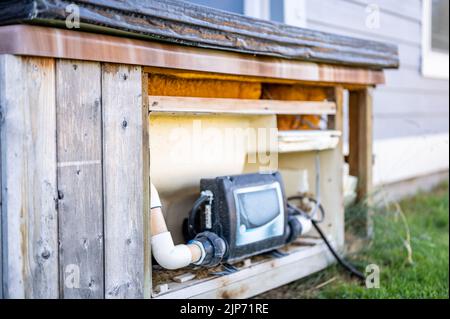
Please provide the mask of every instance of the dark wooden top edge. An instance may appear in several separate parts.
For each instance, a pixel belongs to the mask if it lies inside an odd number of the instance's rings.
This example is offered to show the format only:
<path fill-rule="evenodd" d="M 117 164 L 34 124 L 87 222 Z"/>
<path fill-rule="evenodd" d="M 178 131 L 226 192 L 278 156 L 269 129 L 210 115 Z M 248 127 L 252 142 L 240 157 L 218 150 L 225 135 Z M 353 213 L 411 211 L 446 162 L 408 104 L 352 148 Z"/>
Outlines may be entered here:
<path fill-rule="evenodd" d="M 394 45 L 320 32 L 252 18 L 185 2 L 172 0 L 83 0 L 74 1 L 60 0 L 20 0 L 0 2 L 0 25 L 28 23 L 64 28 L 66 19 L 70 13 L 65 10 L 69 5 L 76 4 L 80 11 L 81 31 L 98 32 L 122 36 L 175 43 L 181 45 L 230 51 L 263 56 L 277 57 L 287 59 L 351 66 L 374 69 L 399 68 L 398 48 Z"/>

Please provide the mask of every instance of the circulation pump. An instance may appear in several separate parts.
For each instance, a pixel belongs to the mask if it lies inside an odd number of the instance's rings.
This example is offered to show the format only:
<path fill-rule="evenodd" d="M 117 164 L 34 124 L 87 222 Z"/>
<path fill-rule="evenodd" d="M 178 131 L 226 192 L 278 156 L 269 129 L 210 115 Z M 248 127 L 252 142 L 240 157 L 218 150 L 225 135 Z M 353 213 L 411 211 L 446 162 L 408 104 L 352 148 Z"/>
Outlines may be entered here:
<path fill-rule="evenodd" d="M 188 244 L 175 247 L 164 224 L 162 233 L 152 225 L 152 231 L 154 235 L 152 241 L 153 254 L 157 262 L 162 266 L 169 269 L 181 268 L 190 264 L 200 265 L 206 267 L 213 267 L 223 263 L 233 263 L 260 254 L 275 250 L 293 241 L 302 235 L 310 231 L 312 224 L 311 220 L 304 215 L 298 214 L 289 207 L 286 199 L 281 175 L 277 172 L 269 174 L 253 174 L 218 177 L 214 179 L 202 179 L 200 183 L 200 196 L 193 206 L 187 219 L 184 223 L 184 233 Z M 169 257 L 180 261 L 178 262 L 166 262 Z M 160 217 L 156 216 L 156 220 L 163 222 Z M 155 219 L 152 208 L 152 220 Z M 185 257 L 180 260 L 180 253 Z M 152 195 L 157 196 L 155 189 Z"/>
<path fill-rule="evenodd" d="M 330 243 L 318 224 L 324 220 L 325 212 L 320 200 L 296 196 L 286 199 L 281 175 L 276 172 L 271 174 L 254 174 L 218 177 L 214 179 L 202 179 L 200 183 L 201 193 L 184 223 L 184 233 L 188 244 L 175 246 L 170 233 L 167 228 L 161 209 L 161 203 L 156 189 L 152 184 L 151 193 L 152 223 L 152 253 L 159 265 L 167 269 L 179 269 L 192 264 L 205 267 L 214 267 L 220 264 L 232 263 L 279 248 L 294 241 L 299 237 L 307 233 L 314 227 L 340 265 L 360 280 L 365 281 L 365 276 L 352 265 L 340 257 Z M 314 204 L 313 212 L 309 214 L 297 206 L 290 204 L 290 200 L 308 200 Z M 320 179 L 317 175 L 317 186 Z M 322 217 L 317 218 L 318 212 Z"/>

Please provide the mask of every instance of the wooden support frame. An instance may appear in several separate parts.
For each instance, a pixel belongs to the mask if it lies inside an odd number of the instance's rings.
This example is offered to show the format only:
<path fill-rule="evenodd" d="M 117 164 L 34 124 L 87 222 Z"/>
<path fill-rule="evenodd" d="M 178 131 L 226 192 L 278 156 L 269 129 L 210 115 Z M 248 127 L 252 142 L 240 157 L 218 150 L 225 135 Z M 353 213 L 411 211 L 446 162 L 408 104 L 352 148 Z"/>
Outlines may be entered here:
<path fill-rule="evenodd" d="M 313 114 L 331 117 L 329 130 L 342 130 L 342 110 L 344 85 L 329 87 L 327 99 L 315 101 L 271 100 L 209 99 L 182 97 L 156 97 L 148 95 L 148 75 L 144 67 L 119 64 L 1 55 L 0 60 L 0 100 L 2 120 L 1 131 L 1 179 L 2 193 L 1 218 L 8 231 L 2 230 L 3 270 L 4 298 L 150 298 L 152 290 L 151 271 L 149 193 L 149 141 L 148 112 L 247 114 L 269 116 L 280 114 Z M 313 247 L 315 255 L 298 255 L 287 264 L 279 263 L 280 269 L 266 269 L 271 263 L 251 269 L 252 279 L 238 280 L 220 288 L 206 285 L 204 290 L 185 294 L 194 297 L 248 297 L 326 267 L 330 261 L 324 246 Z M 358 144 L 351 151 L 352 172 L 363 177 L 359 195 L 370 194 L 372 150 L 371 136 L 372 88 L 351 91 L 351 138 Z M 332 237 L 338 247 L 343 246 L 343 202 L 333 199 L 333 206 L 339 210 L 331 221 Z M 337 175 L 342 164 L 342 139 L 338 146 L 326 155 L 337 172 L 326 186 L 327 191 L 336 191 L 335 185 L 343 184 Z M 72 290 L 66 286 L 66 266 L 78 263 L 84 265 L 79 290 Z M 26 196 L 17 190 L 18 197 L 10 196 L 10 190 L 23 188 L 27 196 L 40 196 L 42 201 L 31 200 L 39 209 L 29 206 L 21 212 L 17 203 Z M 10 168 L 16 160 L 15 154 L 19 154 L 23 163 L 35 165 L 34 176 L 25 165 L 20 174 L 31 176 L 32 181 L 16 176 Z M 239 292 L 239 288 L 259 278 L 265 282 L 262 286 Z M 274 276 L 279 276 L 281 269 L 292 272 L 275 283 L 271 281 Z M 317 267 L 296 271 L 301 263 L 317 263 Z M 20 256 L 20 242 L 25 242 L 28 250 L 23 261 Z M 28 190 L 36 183 L 42 183 L 39 194 Z M 39 230 L 46 239 L 43 246 L 35 227 L 43 227 Z M 20 153 L 17 142 L 23 146 L 34 151 Z M 91 221 L 85 224 L 80 223 L 76 216 Z M 17 87 L 26 94 L 18 99 Z M 37 139 L 37 145 L 30 145 L 30 139 Z M 75 201 L 76 196 L 84 199 L 82 204 Z M 91 178 L 82 175 L 87 169 Z M 46 127 L 37 131 L 31 127 L 42 127 Z"/>

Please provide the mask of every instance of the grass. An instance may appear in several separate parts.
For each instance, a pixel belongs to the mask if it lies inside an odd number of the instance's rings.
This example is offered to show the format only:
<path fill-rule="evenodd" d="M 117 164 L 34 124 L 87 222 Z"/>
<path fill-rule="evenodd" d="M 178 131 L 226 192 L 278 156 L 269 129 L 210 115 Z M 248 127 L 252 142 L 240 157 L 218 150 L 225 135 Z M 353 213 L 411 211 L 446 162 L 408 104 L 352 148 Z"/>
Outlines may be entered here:
<path fill-rule="evenodd" d="M 374 238 L 371 243 L 357 253 L 346 257 L 360 269 L 364 269 L 365 265 L 372 264 L 378 265 L 380 270 L 380 289 L 368 289 L 349 277 L 341 268 L 334 266 L 317 274 L 259 296 L 259 298 L 296 298 L 371 299 L 438 299 L 449 298 L 449 190 L 447 182 L 430 193 L 422 193 L 412 198 L 403 201 L 399 204 L 377 209 L 374 220 Z M 354 208 L 347 211 L 348 232 L 354 233 L 351 226 L 357 225 L 360 220 L 358 213 L 360 209 Z"/>

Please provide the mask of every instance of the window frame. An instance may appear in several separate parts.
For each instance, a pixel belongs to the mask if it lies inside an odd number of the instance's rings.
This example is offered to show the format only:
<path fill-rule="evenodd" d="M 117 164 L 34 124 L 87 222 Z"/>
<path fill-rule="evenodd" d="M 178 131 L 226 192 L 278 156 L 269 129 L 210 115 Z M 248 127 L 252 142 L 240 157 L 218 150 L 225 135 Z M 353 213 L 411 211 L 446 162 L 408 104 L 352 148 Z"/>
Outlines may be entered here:
<path fill-rule="evenodd" d="M 444 52 L 433 51 L 432 46 L 432 0 L 423 0 L 422 3 L 423 7 L 422 14 L 423 14 L 422 21 L 422 73 L 424 77 L 439 79 L 449 79 L 449 54 L 443 53 Z"/>

